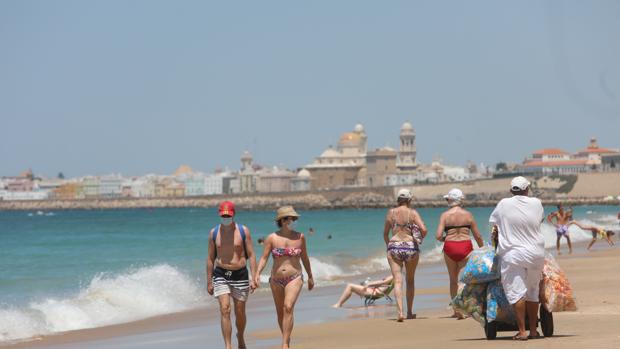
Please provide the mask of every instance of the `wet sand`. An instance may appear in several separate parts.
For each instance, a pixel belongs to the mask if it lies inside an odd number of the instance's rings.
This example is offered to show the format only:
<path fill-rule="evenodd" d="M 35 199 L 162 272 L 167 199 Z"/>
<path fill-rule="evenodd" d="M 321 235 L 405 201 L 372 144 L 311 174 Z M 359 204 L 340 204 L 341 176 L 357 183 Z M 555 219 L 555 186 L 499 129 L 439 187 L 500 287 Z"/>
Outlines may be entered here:
<path fill-rule="evenodd" d="M 592 253 L 583 252 L 585 246 L 576 246 L 576 254 L 559 256 L 558 261 L 567 274 L 576 294 L 579 311 L 572 313 L 555 313 L 555 337 L 518 343 L 509 340 L 514 332 L 499 332 L 497 341 L 486 341 L 482 327 L 472 319 L 458 321 L 450 318 L 447 276 L 443 264 L 420 265 L 416 277 L 418 286 L 414 308 L 419 318 L 399 323 L 395 322 L 396 308 L 384 300 L 378 301 L 376 306 L 366 308 L 355 294 L 342 309 L 330 309 L 342 290 L 342 285 L 322 287 L 309 292 L 304 290 L 296 308 L 296 323 L 292 343 L 294 348 L 409 348 L 418 346 L 471 348 L 476 347 L 511 347 L 580 348 L 586 345 L 595 345 L 599 348 L 620 348 L 620 332 L 616 330 L 620 319 L 620 274 L 617 267 L 620 263 L 620 249 L 608 249 L 599 242 Z M 186 312 L 162 316 L 126 324 L 68 332 L 19 343 L 0 345 L 1 348 L 55 348 L 62 349 L 85 348 L 223 348 L 219 325 L 219 315 L 216 307 L 211 306 Z M 248 307 L 248 326 L 246 340 L 249 348 L 278 348 L 279 336 L 270 292 L 264 289 L 251 297 Z M 349 280 L 356 283 L 365 277 L 358 276 Z"/>

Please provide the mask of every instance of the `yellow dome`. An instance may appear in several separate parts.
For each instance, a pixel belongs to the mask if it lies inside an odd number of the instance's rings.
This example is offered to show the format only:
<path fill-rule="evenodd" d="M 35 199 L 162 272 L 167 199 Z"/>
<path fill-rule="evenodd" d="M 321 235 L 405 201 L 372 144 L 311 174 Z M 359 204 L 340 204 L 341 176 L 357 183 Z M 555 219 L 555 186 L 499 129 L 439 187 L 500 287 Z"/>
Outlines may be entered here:
<path fill-rule="evenodd" d="M 174 176 L 180 176 L 184 174 L 192 174 L 193 172 L 193 171 L 190 166 L 185 165 L 181 165 L 174 173 Z"/>
<path fill-rule="evenodd" d="M 351 132 L 349 132 L 342 134 L 342 136 L 340 138 L 340 142 L 352 142 L 359 141 L 361 138 L 359 134 Z"/>

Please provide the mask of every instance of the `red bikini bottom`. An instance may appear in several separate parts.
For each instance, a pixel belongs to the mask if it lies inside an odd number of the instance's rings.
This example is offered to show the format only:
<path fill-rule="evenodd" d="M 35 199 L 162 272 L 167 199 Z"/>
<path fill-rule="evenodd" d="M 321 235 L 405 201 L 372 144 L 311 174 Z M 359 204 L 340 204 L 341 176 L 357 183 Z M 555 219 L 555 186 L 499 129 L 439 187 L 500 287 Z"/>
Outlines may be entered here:
<path fill-rule="evenodd" d="M 445 241 L 443 251 L 449 258 L 456 262 L 460 262 L 468 256 L 473 249 L 473 246 L 471 240 L 465 240 L 461 241 Z"/>

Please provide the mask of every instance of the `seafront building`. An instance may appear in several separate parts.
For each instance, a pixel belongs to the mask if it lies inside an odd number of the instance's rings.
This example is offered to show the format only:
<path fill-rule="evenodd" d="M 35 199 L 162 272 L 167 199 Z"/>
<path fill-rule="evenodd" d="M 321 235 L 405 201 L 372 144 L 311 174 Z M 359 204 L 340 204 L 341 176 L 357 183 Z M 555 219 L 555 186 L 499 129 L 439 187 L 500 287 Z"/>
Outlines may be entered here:
<path fill-rule="evenodd" d="M 596 138 L 591 138 L 589 145 L 584 149 L 572 154 L 561 149 L 555 148 L 548 148 L 537 150 L 529 157 L 524 160 L 522 165 L 519 169 L 521 172 L 532 175 L 566 175 L 606 170 L 608 171 L 612 169 L 611 164 L 613 159 L 620 157 L 620 153 L 619 149 L 600 148 Z"/>
<path fill-rule="evenodd" d="M 368 151 L 368 137 L 362 124 L 356 124 L 352 131 L 343 133 L 334 147 L 329 146 L 309 164 L 296 170 L 290 170 L 280 166 L 262 166 L 254 162 L 252 154 L 247 150 L 241 154 L 239 171 L 220 170 L 210 173 L 195 171 L 188 165 L 181 165 L 170 175 L 149 175 L 125 178 L 118 174 L 67 179 L 61 178 L 36 178 L 30 169 L 15 177 L 0 177 L 0 200 L 33 200 L 56 199 L 61 200 L 115 198 L 154 198 L 193 197 L 210 195 L 300 192 L 358 187 L 407 186 L 415 184 L 459 182 L 488 177 L 521 174 L 536 176 L 566 175 L 598 171 L 620 171 L 620 150 L 599 147 L 597 140 L 593 137 L 587 147 L 572 154 L 559 148 L 546 148 L 535 151 L 520 164 L 502 164 L 502 169 L 497 172 L 481 163 L 478 167 L 470 161 L 465 167 L 446 164 L 438 158 L 429 164 L 417 162 L 416 133 L 411 123 L 405 121 L 400 128 L 398 150 L 386 146 Z"/>

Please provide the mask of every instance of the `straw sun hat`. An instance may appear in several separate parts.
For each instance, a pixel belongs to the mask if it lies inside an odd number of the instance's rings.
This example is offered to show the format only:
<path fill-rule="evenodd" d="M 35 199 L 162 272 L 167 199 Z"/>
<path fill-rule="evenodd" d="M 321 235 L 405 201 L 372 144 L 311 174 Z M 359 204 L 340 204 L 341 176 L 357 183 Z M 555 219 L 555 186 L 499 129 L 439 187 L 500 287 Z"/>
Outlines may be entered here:
<path fill-rule="evenodd" d="M 299 217 L 299 214 L 294 210 L 292 206 L 283 206 L 278 209 L 276 213 L 275 221 L 278 221 L 283 218 L 288 217 Z"/>

